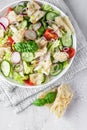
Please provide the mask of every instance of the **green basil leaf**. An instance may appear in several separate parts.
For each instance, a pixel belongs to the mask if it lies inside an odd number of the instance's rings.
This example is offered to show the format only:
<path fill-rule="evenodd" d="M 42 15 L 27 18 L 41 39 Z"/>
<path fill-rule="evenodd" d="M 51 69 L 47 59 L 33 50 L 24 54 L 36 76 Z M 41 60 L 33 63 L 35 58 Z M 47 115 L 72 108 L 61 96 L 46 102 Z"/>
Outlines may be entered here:
<path fill-rule="evenodd" d="M 57 92 L 50 92 L 43 98 L 47 101 L 45 102 L 49 104 L 54 102 L 57 94 Z"/>
<path fill-rule="evenodd" d="M 21 52 L 33 52 L 33 53 L 37 51 L 38 49 L 38 47 L 35 41 L 26 41 L 24 42 L 20 42 L 15 44 L 15 46 L 14 46 L 16 51 Z"/>
<path fill-rule="evenodd" d="M 44 106 L 46 104 L 46 100 L 43 98 L 39 99 L 36 99 L 32 104 L 36 106 Z"/>

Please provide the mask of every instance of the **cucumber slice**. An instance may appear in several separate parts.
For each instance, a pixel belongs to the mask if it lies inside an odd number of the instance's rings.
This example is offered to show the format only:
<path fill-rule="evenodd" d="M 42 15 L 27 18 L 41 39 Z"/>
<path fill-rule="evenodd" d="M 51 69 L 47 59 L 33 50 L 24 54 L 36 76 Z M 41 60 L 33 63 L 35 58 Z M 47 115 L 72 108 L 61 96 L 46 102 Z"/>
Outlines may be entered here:
<path fill-rule="evenodd" d="M 1 63 L 1 71 L 5 77 L 8 77 L 10 74 L 11 66 L 9 62 L 5 60 L 4 59 Z"/>
<path fill-rule="evenodd" d="M 22 55 L 22 60 L 27 62 L 31 62 L 34 58 L 34 54 L 30 52 L 23 52 Z"/>
<path fill-rule="evenodd" d="M 22 21 L 21 26 L 22 29 L 25 29 L 27 26 L 27 20 L 23 20 L 25 21 Z"/>
<path fill-rule="evenodd" d="M 57 14 L 53 12 L 49 12 L 48 14 L 47 12 L 46 19 L 47 20 L 53 20 L 51 21 L 55 20 L 55 17 L 57 17 Z"/>
<path fill-rule="evenodd" d="M 56 76 L 56 75 L 60 74 L 63 69 L 63 67 L 61 63 L 57 64 L 54 64 L 51 69 L 50 75 L 52 76 Z"/>
<path fill-rule="evenodd" d="M 61 40 L 62 40 L 62 43 L 64 47 L 72 47 L 73 43 L 72 35 L 68 34 L 67 34 L 63 36 Z"/>

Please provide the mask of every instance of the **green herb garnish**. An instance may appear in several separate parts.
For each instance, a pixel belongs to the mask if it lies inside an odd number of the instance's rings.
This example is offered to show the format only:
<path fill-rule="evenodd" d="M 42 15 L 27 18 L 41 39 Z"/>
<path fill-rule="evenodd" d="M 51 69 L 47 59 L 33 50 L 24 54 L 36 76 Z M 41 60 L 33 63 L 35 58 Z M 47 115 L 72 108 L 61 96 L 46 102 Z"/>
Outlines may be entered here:
<path fill-rule="evenodd" d="M 36 99 L 33 103 L 33 105 L 38 106 L 44 106 L 46 104 L 50 104 L 54 102 L 57 94 L 57 92 L 48 92 L 50 93 L 46 94 L 47 95 L 43 98 Z"/>
<path fill-rule="evenodd" d="M 16 51 L 21 52 L 33 52 L 33 53 L 37 51 L 38 50 L 38 46 L 37 46 L 36 42 L 32 41 L 26 41 L 24 42 L 20 42 L 15 44 L 15 46 L 14 46 Z"/>

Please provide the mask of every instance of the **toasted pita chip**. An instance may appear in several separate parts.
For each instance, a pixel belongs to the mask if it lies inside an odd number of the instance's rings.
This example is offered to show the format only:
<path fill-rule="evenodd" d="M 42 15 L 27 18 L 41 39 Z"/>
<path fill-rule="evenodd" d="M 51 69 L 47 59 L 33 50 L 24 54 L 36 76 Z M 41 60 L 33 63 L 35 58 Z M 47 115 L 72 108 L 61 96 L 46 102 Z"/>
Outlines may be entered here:
<path fill-rule="evenodd" d="M 50 109 L 53 113 L 55 113 L 58 118 L 62 117 L 67 108 L 70 103 L 73 96 L 73 93 L 69 85 L 63 84 L 59 87 L 58 88 L 58 92 L 55 100 L 53 104 Z"/>
<path fill-rule="evenodd" d="M 56 16 L 55 21 L 58 26 L 58 27 L 62 27 L 60 26 L 64 27 L 65 30 L 70 34 L 71 34 L 71 30 L 70 29 L 65 22 L 64 23 L 63 17 L 59 16 L 61 17 L 57 17 Z"/>
<path fill-rule="evenodd" d="M 71 32 L 73 32 L 74 34 L 75 31 L 71 22 L 68 16 L 64 16 L 66 17 L 63 17 L 63 19 L 69 28 L 70 28 Z"/>

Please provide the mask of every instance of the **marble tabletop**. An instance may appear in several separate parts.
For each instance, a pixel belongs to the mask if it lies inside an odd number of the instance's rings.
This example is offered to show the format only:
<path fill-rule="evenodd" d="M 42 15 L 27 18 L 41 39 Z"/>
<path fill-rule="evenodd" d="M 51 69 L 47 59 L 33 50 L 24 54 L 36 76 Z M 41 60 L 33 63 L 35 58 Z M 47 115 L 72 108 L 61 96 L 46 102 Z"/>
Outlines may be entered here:
<path fill-rule="evenodd" d="M 73 91 L 75 91 L 75 95 L 70 105 L 63 118 L 60 119 L 60 120 L 55 117 L 56 116 L 51 113 L 50 113 L 48 109 L 44 107 L 40 108 L 39 108 L 32 106 L 22 113 L 18 115 L 17 115 L 9 108 L 4 107 L 3 104 L 0 103 L 0 130 L 85 130 L 87 127 L 87 70 L 83 70 L 83 71 L 76 75 L 72 81 L 70 81 Z M 71 10 L 78 23 L 84 34 L 87 40 L 87 16 L 86 14 L 87 10 L 87 0 L 81 0 L 83 1 L 77 0 L 72 0 L 74 1 L 69 0 L 65 0 L 66 4 L 67 3 Z M 10 2 L 14 1 L 16 0 L 0 0 L 0 8 L 2 8 L 2 7 Z"/>

